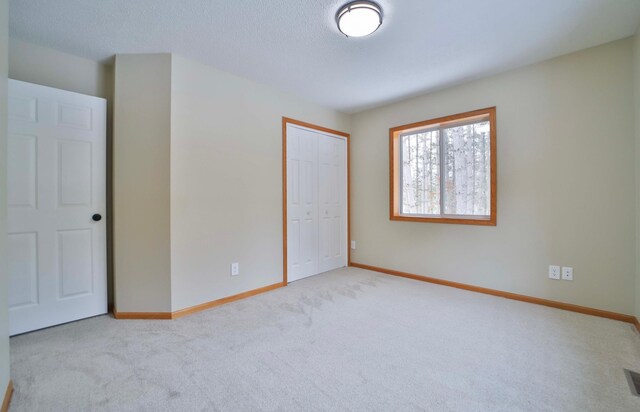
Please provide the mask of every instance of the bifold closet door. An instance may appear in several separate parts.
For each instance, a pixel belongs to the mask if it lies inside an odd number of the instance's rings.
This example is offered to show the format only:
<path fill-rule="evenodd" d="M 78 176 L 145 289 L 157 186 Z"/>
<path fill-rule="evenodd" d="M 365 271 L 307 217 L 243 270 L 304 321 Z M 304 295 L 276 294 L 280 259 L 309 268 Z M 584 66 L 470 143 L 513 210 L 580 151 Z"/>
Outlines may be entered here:
<path fill-rule="evenodd" d="M 293 281 L 319 273 L 318 271 L 318 139 L 315 133 L 288 125 L 287 131 L 287 242 L 288 280 Z"/>
<path fill-rule="evenodd" d="M 287 266 L 288 281 L 293 281 L 348 265 L 347 264 L 347 226 L 346 187 L 347 183 L 346 168 L 346 140 L 288 124 L 287 129 Z"/>
<path fill-rule="evenodd" d="M 346 218 L 346 144 L 344 139 L 318 134 L 319 182 L 319 272 L 324 272 L 346 266 L 347 262 L 346 249 L 347 251 Z"/>

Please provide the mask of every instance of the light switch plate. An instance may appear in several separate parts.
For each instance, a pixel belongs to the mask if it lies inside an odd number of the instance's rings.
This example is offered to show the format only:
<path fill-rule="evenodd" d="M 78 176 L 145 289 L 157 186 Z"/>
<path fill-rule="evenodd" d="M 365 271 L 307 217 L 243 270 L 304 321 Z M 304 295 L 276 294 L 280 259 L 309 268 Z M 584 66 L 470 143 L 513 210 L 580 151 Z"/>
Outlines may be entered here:
<path fill-rule="evenodd" d="M 231 274 L 232 276 L 236 276 L 239 275 L 239 263 L 236 262 L 231 264 Z"/>
<path fill-rule="evenodd" d="M 567 280 L 572 281 L 573 279 L 573 268 L 571 267 L 562 267 L 562 280 Z"/>
<path fill-rule="evenodd" d="M 357 241 L 353 240 L 351 242 L 351 248 L 352 250 L 356 250 L 356 242 Z"/>
<path fill-rule="evenodd" d="M 550 279 L 559 280 L 561 277 L 561 270 L 560 266 L 554 265 L 550 265 L 549 268 L 548 276 Z"/>

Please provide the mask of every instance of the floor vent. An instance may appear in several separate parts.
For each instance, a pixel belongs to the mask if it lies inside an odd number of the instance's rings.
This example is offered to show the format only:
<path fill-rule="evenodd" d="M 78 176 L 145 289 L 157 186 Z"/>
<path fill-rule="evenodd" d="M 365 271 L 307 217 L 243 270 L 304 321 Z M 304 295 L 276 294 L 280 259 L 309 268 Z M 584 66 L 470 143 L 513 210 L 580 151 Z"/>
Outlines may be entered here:
<path fill-rule="evenodd" d="M 639 373 L 625 369 L 624 371 L 631 391 L 634 395 L 639 396 L 640 396 L 640 373 Z"/>

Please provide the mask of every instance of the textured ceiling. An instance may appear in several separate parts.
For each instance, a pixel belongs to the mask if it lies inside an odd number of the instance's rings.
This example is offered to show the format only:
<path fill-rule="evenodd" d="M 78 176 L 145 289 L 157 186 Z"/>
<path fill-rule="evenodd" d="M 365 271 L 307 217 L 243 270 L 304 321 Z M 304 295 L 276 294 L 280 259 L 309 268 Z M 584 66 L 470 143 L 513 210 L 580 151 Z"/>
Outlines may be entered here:
<path fill-rule="evenodd" d="M 640 19 L 640 0 L 378 0 L 384 11 L 384 23 L 378 31 L 365 38 L 346 38 L 338 32 L 334 20 L 335 12 L 345 0 L 10 0 L 10 33 L 14 37 L 92 59 L 105 60 L 117 53 L 173 52 L 202 62 L 226 71 L 289 91 L 326 106 L 349 112 L 355 112 L 399 99 L 629 36 L 634 33 Z"/>

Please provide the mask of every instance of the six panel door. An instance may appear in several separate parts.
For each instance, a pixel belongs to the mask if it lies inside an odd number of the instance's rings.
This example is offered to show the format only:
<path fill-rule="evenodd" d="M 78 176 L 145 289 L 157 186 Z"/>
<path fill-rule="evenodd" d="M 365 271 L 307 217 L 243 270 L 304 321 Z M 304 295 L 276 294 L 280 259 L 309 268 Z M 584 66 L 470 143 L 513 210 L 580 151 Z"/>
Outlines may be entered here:
<path fill-rule="evenodd" d="M 8 209 L 8 257 L 10 334 L 14 335 L 107 312 L 106 241 L 106 100 L 19 81 L 9 80 L 9 122 L 7 187 Z"/>

